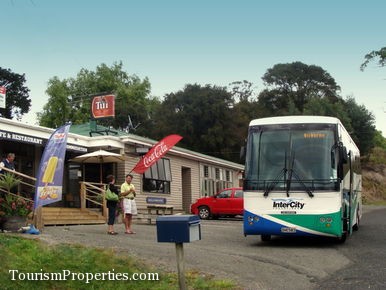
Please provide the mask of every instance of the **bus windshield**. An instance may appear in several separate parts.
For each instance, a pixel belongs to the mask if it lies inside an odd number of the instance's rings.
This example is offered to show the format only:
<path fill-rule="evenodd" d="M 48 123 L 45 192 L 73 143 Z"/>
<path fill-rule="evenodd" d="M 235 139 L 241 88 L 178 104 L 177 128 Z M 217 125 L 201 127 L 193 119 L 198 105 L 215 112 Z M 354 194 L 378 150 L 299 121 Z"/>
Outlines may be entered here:
<path fill-rule="evenodd" d="M 338 190 L 336 150 L 336 141 L 334 127 L 329 124 L 321 124 L 317 125 L 313 124 L 288 124 L 285 126 L 271 125 L 251 127 L 249 132 L 247 149 L 244 190 L 264 190 L 266 195 L 275 190 L 282 190 L 287 191 L 287 196 L 291 190 L 300 190 L 308 192 L 311 197 L 313 190 Z"/>

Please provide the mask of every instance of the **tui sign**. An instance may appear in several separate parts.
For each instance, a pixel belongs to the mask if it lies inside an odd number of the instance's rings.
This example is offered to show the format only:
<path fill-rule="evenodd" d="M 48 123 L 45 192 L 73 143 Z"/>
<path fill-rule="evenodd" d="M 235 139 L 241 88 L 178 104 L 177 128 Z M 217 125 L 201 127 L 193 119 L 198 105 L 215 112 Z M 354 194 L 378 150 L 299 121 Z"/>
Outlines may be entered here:
<path fill-rule="evenodd" d="M 113 95 L 99 95 L 93 97 L 91 105 L 91 114 L 93 119 L 97 119 L 110 117 L 114 117 L 115 115 L 115 96 Z"/>

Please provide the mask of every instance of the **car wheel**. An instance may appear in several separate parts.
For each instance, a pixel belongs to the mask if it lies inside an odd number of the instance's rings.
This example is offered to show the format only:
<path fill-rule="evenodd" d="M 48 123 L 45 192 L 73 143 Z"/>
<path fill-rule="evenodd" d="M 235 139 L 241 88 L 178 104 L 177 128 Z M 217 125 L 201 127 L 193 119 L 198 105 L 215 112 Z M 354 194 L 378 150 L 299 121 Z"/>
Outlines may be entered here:
<path fill-rule="evenodd" d="M 210 215 L 210 209 L 206 206 L 203 206 L 199 207 L 199 215 L 201 219 L 209 219 Z"/>
<path fill-rule="evenodd" d="M 271 235 L 261 235 L 261 239 L 263 242 L 267 242 L 271 240 Z"/>

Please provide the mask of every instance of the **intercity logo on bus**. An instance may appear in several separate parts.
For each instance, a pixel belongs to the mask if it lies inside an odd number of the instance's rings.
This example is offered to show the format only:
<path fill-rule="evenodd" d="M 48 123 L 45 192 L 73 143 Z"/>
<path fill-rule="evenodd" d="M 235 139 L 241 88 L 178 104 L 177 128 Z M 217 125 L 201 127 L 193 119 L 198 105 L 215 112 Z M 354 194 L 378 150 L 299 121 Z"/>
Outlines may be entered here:
<path fill-rule="evenodd" d="M 303 199 L 272 199 L 273 203 L 273 209 L 303 209 L 305 204 L 305 203 L 299 201 Z"/>

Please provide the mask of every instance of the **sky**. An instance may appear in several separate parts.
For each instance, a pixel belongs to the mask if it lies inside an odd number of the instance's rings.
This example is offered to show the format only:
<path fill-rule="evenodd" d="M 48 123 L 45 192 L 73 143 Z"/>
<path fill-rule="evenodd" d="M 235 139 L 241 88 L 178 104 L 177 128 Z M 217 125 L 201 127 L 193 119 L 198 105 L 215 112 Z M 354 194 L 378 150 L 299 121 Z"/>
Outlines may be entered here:
<path fill-rule="evenodd" d="M 306 64 L 319 66 L 330 74 L 341 88 L 340 96 L 353 97 L 359 105 L 363 105 L 374 115 L 376 128 L 386 137 L 386 67 L 381 68 L 374 61 L 362 72 L 359 68 L 366 54 L 386 46 L 385 32 L 386 22 L 386 0 L 372 0 L 366 1 L 350 0 L 269 0 L 196 0 L 192 1 L 178 0 L 65 0 L 0 0 L 1 24 L 0 67 L 10 69 L 16 73 L 25 74 L 32 104 L 30 113 L 23 118 L 23 122 L 36 124 L 36 113 L 41 111 L 48 98 L 46 92 L 48 80 L 56 76 L 60 79 L 75 77 L 82 68 L 93 70 L 103 63 L 110 66 L 115 62 L 123 62 L 123 68 L 128 74 L 149 79 L 152 88 L 151 95 L 162 98 L 166 94 L 182 90 L 186 84 L 226 86 L 235 81 L 247 80 L 253 83 L 257 93 L 265 88 L 261 78 L 267 70 L 276 64 L 300 61 Z"/>

